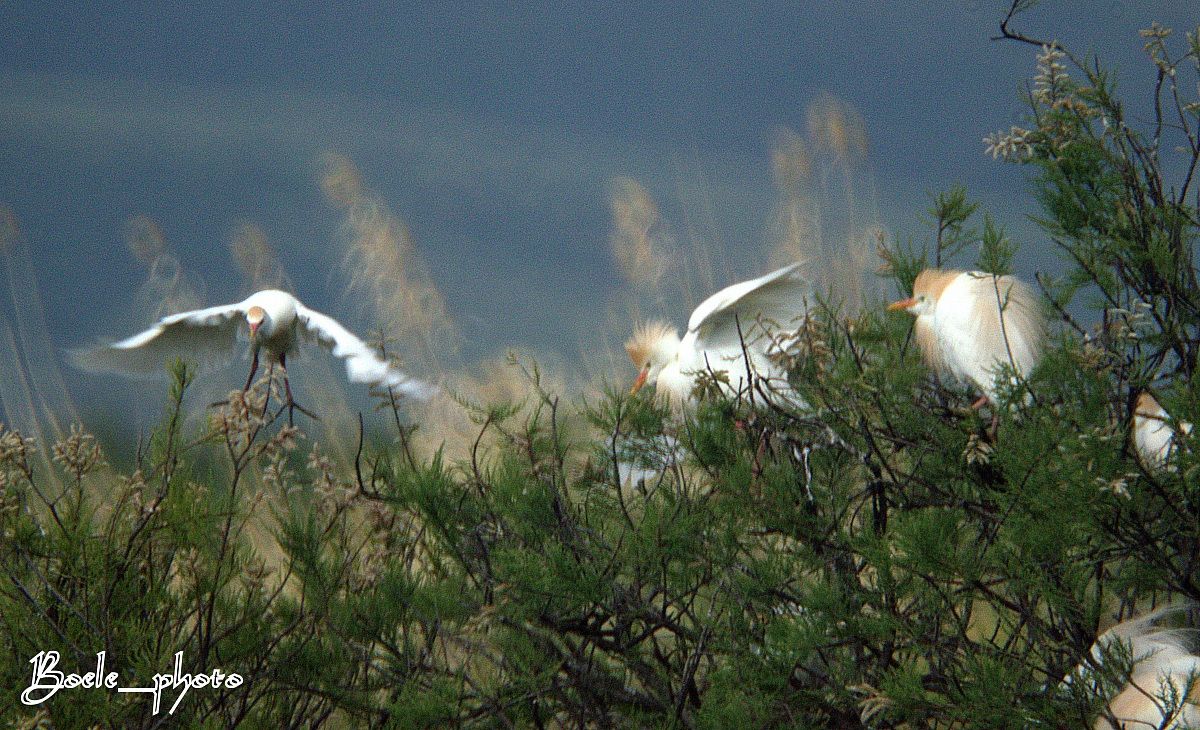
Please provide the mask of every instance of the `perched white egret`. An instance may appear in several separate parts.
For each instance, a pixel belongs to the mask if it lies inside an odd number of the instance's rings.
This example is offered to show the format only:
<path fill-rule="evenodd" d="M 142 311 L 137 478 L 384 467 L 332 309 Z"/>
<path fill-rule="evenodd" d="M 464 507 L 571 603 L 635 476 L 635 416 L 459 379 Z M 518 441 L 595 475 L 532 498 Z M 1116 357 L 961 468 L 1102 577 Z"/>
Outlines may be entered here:
<path fill-rule="evenodd" d="M 1200 676 L 1200 657 L 1188 649 L 1188 632 L 1155 625 L 1165 616 L 1180 611 L 1181 607 L 1168 607 L 1143 616 L 1127 620 L 1108 629 L 1096 641 L 1091 650 L 1093 666 L 1100 663 L 1120 644 L 1133 665 L 1125 683 L 1093 725 L 1094 730 L 1132 730 L 1136 728 L 1162 728 L 1166 730 L 1200 727 L 1200 688 L 1196 685 Z M 1081 682 L 1098 693 L 1101 689 L 1092 669 L 1081 663 L 1064 683 Z"/>
<path fill-rule="evenodd" d="M 1041 356 L 1046 340 L 1046 318 L 1035 294 L 1023 283 L 1011 276 L 996 276 L 985 272 L 927 269 L 916 276 L 913 287 L 913 296 L 890 304 L 888 310 L 904 310 L 915 316 L 915 337 L 926 363 L 937 370 L 973 384 L 985 395 L 975 402 L 977 407 L 997 397 L 996 379 L 998 367 L 1005 364 L 1011 365 L 1022 378 L 1027 377 Z"/>
<path fill-rule="evenodd" d="M 1192 433 L 1192 423 L 1184 422 L 1175 423 L 1154 397 L 1146 390 L 1139 394 L 1136 402 L 1133 421 L 1133 433 L 1135 449 L 1143 464 L 1149 469 L 1159 469 L 1165 467 L 1175 447 L 1176 436 L 1179 432 L 1185 435 Z"/>
<path fill-rule="evenodd" d="M 639 327 L 624 348 L 640 371 L 630 392 L 635 393 L 647 383 L 655 383 L 658 396 L 678 405 L 690 403 L 699 373 L 710 372 L 727 374 L 728 384 L 722 383 L 722 390 L 732 395 L 743 389 L 750 371 L 768 397 L 794 396 L 782 367 L 773 358 L 779 349 L 771 334 L 776 328 L 783 330 L 794 329 L 807 314 L 811 287 L 800 273 L 800 264 L 792 264 L 756 279 L 729 286 L 706 299 L 691 315 L 687 331 L 682 340 L 670 325 L 658 322 Z"/>
<path fill-rule="evenodd" d="M 390 387 L 407 396 L 426 400 L 437 390 L 435 386 L 409 377 L 382 359 L 360 339 L 331 317 L 306 307 L 290 293 L 270 289 L 257 292 L 240 302 L 169 315 L 144 332 L 111 344 L 74 353 L 75 362 L 86 370 L 132 374 L 152 374 L 162 372 L 166 363 L 176 358 L 196 361 L 203 369 L 228 361 L 240 337 L 248 337 L 253 359 L 244 390 L 248 389 L 258 368 L 260 352 L 264 353 L 271 368 L 277 363 L 283 370 L 288 409 L 299 407 L 293 399 L 286 372 L 287 356 L 297 351 L 301 340 L 314 340 L 344 362 L 350 381 Z"/>

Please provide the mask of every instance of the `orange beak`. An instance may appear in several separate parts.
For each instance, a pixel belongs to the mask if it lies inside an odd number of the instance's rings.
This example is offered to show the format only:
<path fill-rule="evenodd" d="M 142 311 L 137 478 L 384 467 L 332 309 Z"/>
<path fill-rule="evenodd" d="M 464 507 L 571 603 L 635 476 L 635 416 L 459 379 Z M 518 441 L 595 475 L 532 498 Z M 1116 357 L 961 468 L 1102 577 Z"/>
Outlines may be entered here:
<path fill-rule="evenodd" d="M 917 304 L 917 300 L 911 297 L 906 299 L 901 300 L 891 303 L 887 307 L 887 311 L 896 311 L 905 310 Z"/>
<path fill-rule="evenodd" d="M 629 395 L 634 395 L 645 385 L 649 372 L 649 367 L 647 366 L 642 369 L 634 382 Z"/>
<path fill-rule="evenodd" d="M 248 324 L 251 337 L 254 337 L 262 322 L 252 322 Z"/>

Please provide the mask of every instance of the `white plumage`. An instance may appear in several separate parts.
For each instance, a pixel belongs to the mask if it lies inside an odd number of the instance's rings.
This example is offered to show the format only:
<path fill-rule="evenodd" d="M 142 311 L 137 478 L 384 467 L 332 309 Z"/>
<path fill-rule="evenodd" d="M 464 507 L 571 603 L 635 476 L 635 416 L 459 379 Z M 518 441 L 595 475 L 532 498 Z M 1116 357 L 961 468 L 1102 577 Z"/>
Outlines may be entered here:
<path fill-rule="evenodd" d="M 365 343 L 332 318 L 305 306 L 291 294 L 277 290 L 261 290 L 241 302 L 169 315 L 144 332 L 108 345 L 74 353 L 75 362 L 86 370 L 141 375 L 162 373 L 167 363 L 176 358 L 197 362 L 203 368 L 210 368 L 231 359 L 239 340 L 248 337 L 254 357 L 247 388 L 257 368 L 260 351 L 266 355 L 269 363 L 286 367 L 287 356 L 298 351 L 301 340 L 314 340 L 345 363 L 348 378 L 354 382 L 393 387 L 408 396 L 424 399 L 436 392 L 435 386 L 409 377 L 384 361 Z"/>
<path fill-rule="evenodd" d="M 1187 422 L 1174 423 L 1165 410 L 1149 392 L 1142 391 L 1139 395 L 1136 403 L 1133 421 L 1133 435 L 1136 452 L 1144 465 L 1149 469 L 1160 469 L 1167 465 L 1175 446 L 1177 433 L 1190 434 L 1193 426 Z"/>
<path fill-rule="evenodd" d="M 1034 293 L 1023 283 L 1011 276 L 995 276 L 985 272 L 926 269 L 915 278 L 912 297 L 889 305 L 890 310 L 904 310 L 916 316 L 915 335 L 925 361 L 933 368 L 974 385 L 991 401 L 997 396 L 996 377 L 1001 365 L 1011 365 L 1022 378 L 1027 377 L 1041 357 L 1046 337 L 1046 319 Z"/>
<path fill-rule="evenodd" d="M 1133 664 L 1126 683 L 1110 701 L 1105 712 L 1094 723 L 1093 730 L 1128 730 L 1156 728 L 1167 730 L 1200 727 L 1200 708 L 1195 707 L 1200 698 L 1197 693 L 1196 679 L 1200 679 L 1200 657 L 1188 650 L 1186 639 L 1191 632 L 1163 628 L 1154 625 L 1165 616 L 1180 611 L 1175 607 L 1168 607 L 1141 617 L 1127 620 L 1110 628 L 1097 639 L 1091 650 L 1093 666 L 1100 663 L 1120 644 Z M 1091 669 L 1081 664 L 1064 682 L 1082 682 L 1094 692 L 1100 692 L 1100 687 Z"/>
<path fill-rule="evenodd" d="M 673 328 L 663 323 L 652 323 L 638 329 L 625 348 L 640 372 L 633 388 L 634 393 L 648 382 L 656 385 L 657 394 L 678 406 L 690 402 L 699 374 L 710 370 L 715 373 L 726 372 L 729 383 L 721 388 L 731 396 L 744 388 L 747 376 L 747 357 L 755 379 L 771 397 L 781 400 L 794 396 L 782 367 L 772 358 L 778 349 L 771 336 L 777 330 L 792 330 L 807 316 L 811 287 L 799 272 L 800 264 L 793 264 L 758 278 L 730 286 L 712 295 L 696 308 L 689 320 L 687 332 L 681 340 Z"/>

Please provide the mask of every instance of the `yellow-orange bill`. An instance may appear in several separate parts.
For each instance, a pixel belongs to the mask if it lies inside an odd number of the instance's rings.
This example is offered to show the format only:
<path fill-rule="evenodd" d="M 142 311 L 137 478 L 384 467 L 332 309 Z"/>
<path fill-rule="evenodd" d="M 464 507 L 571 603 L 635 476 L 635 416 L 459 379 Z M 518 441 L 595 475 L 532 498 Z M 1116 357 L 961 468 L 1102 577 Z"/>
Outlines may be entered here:
<path fill-rule="evenodd" d="M 649 368 L 646 367 L 641 370 L 630 391 L 630 395 L 634 395 L 645 385 L 649 372 Z"/>
<path fill-rule="evenodd" d="M 896 311 L 908 309 L 917 303 L 916 298 L 908 298 L 906 299 L 900 300 L 887 305 L 887 311 Z"/>

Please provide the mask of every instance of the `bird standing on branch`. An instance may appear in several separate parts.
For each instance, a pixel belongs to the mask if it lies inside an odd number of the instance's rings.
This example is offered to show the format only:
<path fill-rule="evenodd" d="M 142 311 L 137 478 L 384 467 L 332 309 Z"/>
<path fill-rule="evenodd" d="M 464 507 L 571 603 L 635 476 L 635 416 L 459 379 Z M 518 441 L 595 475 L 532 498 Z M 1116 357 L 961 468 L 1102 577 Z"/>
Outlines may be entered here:
<path fill-rule="evenodd" d="M 277 290 L 261 290 L 241 302 L 174 314 L 163 318 L 152 328 L 121 341 L 73 353 L 75 362 L 85 370 L 143 375 L 162 372 L 166 364 L 177 357 L 195 361 L 204 369 L 226 362 L 232 356 L 238 339 L 248 334 L 253 359 L 244 390 L 249 388 L 258 369 L 260 353 L 265 354 L 271 369 L 277 362 L 282 369 L 290 421 L 293 408 L 313 416 L 294 401 L 287 375 L 287 356 L 298 351 L 301 339 L 313 340 L 345 362 L 348 378 L 354 382 L 390 387 L 408 396 L 426 400 L 436 392 L 436 386 L 409 377 L 386 362 L 361 340 L 332 318 L 305 306 L 291 294 Z"/>
<path fill-rule="evenodd" d="M 807 316 L 811 285 L 799 272 L 800 264 L 793 264 L 756 279 L 729 286 L 706 299 L 691 315 L 686 333 L 681 341 L 676 330 L 668 324 L 656 322 L 639 327 L 624 348 L 640 371 L 630 393 L 635 393 L 648 383 L 656 384 L 657 394 L 678 406 L 691 402 L 699 375 L 706 372 L 725 373 L 729 382 L 719 381 L 723 392 L 734 396 L 748 386 L 763 385 L 761 392 L 779 401 L 794 395 L 783 368 L 771 358 L 781 350 L 769 330 L 794 328 Z M 751 372 L 755 382 L 746 382 Z"/>
<path fill-rule="evenodd" d="M 998 370 L 1004 365 L 1010 365 L 1022 379 L 1026 378 L 1040 359 L 1047 337 L 1046 317 L 1034 293 L 1023 283 L 1011 276 L 972 271 L 925 269 L 914 280 L 912 297 L 887 305 L 890 311 L 904 310 L 915 316 L 915 336 L 925 362 L 936 370 L 972 384 L 984 393 L 972 406 L 977 408 L 996 399 Z"/>
<path fill-rule="evenodd" d="M 1191 423 L 1185 422 L 1175 423 L 1154 397 L 1147 391 L 1143 391 L 1138 396 L 1135 407 L 1133 421 L 1133 434 L 1136 451 L 1143 464 L 1150 470 L 1160 469 L 1166 466 L 1176 446 L 1177 434 L 1187 435 L 1191 433 L 1193 427 Z"/>

